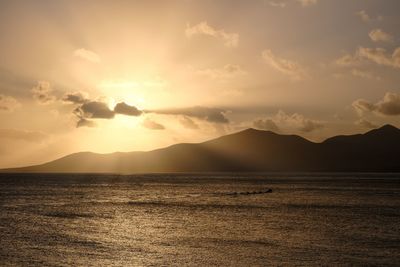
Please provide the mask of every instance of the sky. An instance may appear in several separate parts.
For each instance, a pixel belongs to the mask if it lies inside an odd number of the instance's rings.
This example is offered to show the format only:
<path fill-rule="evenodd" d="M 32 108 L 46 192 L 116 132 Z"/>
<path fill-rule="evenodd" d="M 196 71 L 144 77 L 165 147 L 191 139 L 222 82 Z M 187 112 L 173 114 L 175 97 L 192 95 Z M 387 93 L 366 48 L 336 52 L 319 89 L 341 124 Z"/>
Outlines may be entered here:
<path fill-rule="evenodd" d="M 248 1 L 200 0 L 128 1 L 112 0 L 83 1 L 65 0 L 0 0 L 0 167 L 15 167 L 41 163 L 80 151 L 107 153 L 119 151 L 146 151 L 184 142 L 200 142 L 252 127 L 284 134 L 297 134 L 317 143 L 333 135 L 362 133 L 388 123 L 400 128 L 400 1 L 396 0 L 256 0 Z"/>

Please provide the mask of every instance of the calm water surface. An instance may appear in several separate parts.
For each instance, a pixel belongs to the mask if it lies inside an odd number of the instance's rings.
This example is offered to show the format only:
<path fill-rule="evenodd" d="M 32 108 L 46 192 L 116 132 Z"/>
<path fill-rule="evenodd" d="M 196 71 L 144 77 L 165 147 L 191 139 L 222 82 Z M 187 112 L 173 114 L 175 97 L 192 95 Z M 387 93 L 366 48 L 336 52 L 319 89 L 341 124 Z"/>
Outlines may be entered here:
<path fill-rule="evenodd" d="M 230 174 L 128 175 L 67 175 L 44 174 L 4 175 L 0 176 L 0 266 L 214 266 L 329 265 L 400 265 L 400 174 L 312 174 Z M 233 194 L 265 190 L 272 188 L 272 194 Z"/>

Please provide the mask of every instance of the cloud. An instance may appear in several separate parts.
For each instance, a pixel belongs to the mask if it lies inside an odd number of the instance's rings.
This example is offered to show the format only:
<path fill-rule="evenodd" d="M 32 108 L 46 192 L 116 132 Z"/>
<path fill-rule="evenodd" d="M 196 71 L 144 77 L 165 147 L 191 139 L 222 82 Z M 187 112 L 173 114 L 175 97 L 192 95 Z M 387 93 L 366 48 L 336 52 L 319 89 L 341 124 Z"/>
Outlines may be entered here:
<path fill-rule="evenodd" d="M 88 120 L 84 118 L 80 118 L 78 121 L 76 126 L 77 128 L 82 127 L 95 127 L 97 126 L 96 123 L 90 120 Z"/>
<path fill-rule="evenodd" d="M 297 80 L 299 80 L 305 78 L 306 74 L 302 66 L 296 62 L 291 61 L 286 59 L 280 58 L 274 54 L 271 50 L 267 49 L 262 52 L 262 57 L 266 63 L 267 63 L 272 67 L 277 70 Z"/>
<path fill-rule="evenodd" d="M 361 64 L 361 60 L 356 54 L 355 56 L 348 54 L 345 55 L 335 60 L 335 63 L 340 66 L 357 66 Z"/>
<path fill-rule="evenodd" d="M 197 125 L 191 118 L 190 118 L 186 116 L 183 116 L 180 120 L 179 122 L 185 127 L 183 128 L 192 129 L 199 129 L 198 123 Z"/>
<path fill-rule="evenodd" d="M 375 105 L 363 99 L 358 99 L 352 103 L 352 106 L 359 115 L 361 116 L 365 113 L 363 112 L 371 111 L 375 110 Z"/>
<path fill-rule="evenodd" d="M 75 104 L 82 104 L 89 101 L 86 94 L 85 96 L 84 93 L 78 92 L 74 92 L 76 93 L 68 93 L 63 96 L 62 100 L 65 102 L 69 102 Z"/>
<path fill-rule="evenodd" d="M 295 0 L 298 2 L 303 6 L 306 7 L 304 6 L 308 6 L 312 5 L 317 4 L 318 0 Z"/>
<path fill-rule="evenodd" d="M 75 108 L 73 112 L 75 116 L 79 119 L 77 123 L 77 127 L 94 127 L 97 125 L 90 119 L 113 119 L 115 116 L 115 114 L 120 114 L 130 116 L 140 116 L 143 112 L 135 107 L 128 105 L 124 102 L 121 102 L 116 105 L 112 111 L 105 102 L 90 100 L 85 97 L 80 93 L 69 93 L 71 94 L 66 94 L 63 98 L 64 101 L 70 102 L 74 104 L 79 104 L 79 106 Z"/>
<path fill-rule="evenodd" d="M 391 42 L 393 41 L 393 37 L 391 34 L 387 33 L 380 29 L 375 29 L 371 31 L 370 30 L 369 35 L 370 39 L 375 42 Z"/>
<path fill-rule="evenodd" d="M 217 108 L 213 108 L 197 106 L 198 107 L 183 108 L 169 109 L 159 110 L 147 111 L 147 112 L 160 114 L 171 115 L 182 115 L 190 117 L 192 117 L 204 120 L 213 123 L 229 123 L 229 120 L 225 117 L 224 112 L 225 114 L 225 110 Z"/>
<path fill-rule="evenodd" d="M 83 48 L 82 48 L 74 51 L 74 56 L 75 56 L 93 63 L 100 63 L 101 61 L 100 56 L 94 52 Z"/>
<path fill-rule="evenodd" d="M 69 93 L 64 96 L 62 100 L 79 105 L 73 110 L 73 114 L 78 118 L 77 127 L 84 127 L 82 126 L 93 127 L 96 125 L 92 119 L 113 119 L 116 114 L 131 116 L 140 116 L 146 113 L 150 113 L 166 115 L 173 115 L 182 116 L 180 122 L 185 128 L 198 129 L 198 125 L 190 118 L 195 118 L 218 124 L 228 123 L 229 121 L 225 116 L 225 110 L 216 108 L 202 107 L 179 108 L 175 108 L 159 110 L 140 110 L 134 106 L 130 106 L 124 102 L 121 102 L 115 105 L 114 109 L 110 109 L 106 103 L 96 100 L 89 100 L 80 93 Z M 149 128 L 155 128 L 159 129 L 161 124 L 157 126 L 155 123 L 145 122 L 144 125 Z"/>
<path fill-rule="evenodd" d="M 55 98 L 56 100 L 55 96 L 52 95 L 52 89 L 49 82 L 47 81 L 38 81 L 37 85 L 31 89 L 32 95 L 33 93 L 33 98 L 36 99 L 37 102 L 41 104 L 48 104 L 54 102 Z"/>
<path fill-rule="evenodd" d="M 356 66 L 361 65 L 367 61 L 372 62 L 379 65 L 392 67 L 395 68 L 400 68 L 400 47 L 395 48 L 392 54 L 388 53 L 385 48 L 371 48 L 359 47 L 356 51 L 354 55 L 347 54 L 340 58 L 335 61 L 336 64 L 342 66 Z"/>
<path fill-rule="evenodd" d="M 369 22 L 373 20 L 379 20 L 379 21 L 383 20 L 383 17 L 381 16 L 375 17 L 377 18 L 372 18 L 365 10 L 361 10 L 357 12 L 356 11 L 356 15 L 359 17 L 360 17 L 363 22 Z"/>
<path fill-rule="evenodd" d="M 229 64 L 228 64 L 223 67 L 224 68 L 206 69 L 196 71 L 196 74 L 209 77 L 213 79 L 229 79 L 238 76 L 245 75 L 246 73 L 239 65 Z"/>
<path fill-rule="evenodd" d="M 0 94 L 0 111 L 8 112 L 12 112 L 13 111 L 20 106 L 20 103 L 14 98 L 10 96 L 7 96 Z"/>
<path fill-rule="evenodd" d="M 142 125 L 147 128 L 153 130 L 163 130 L 166 128 L 161 124 L 156 122 L 148 118 L 147 118 L 143 121 Z"/>
<path fill-rule="evenodd" d="M 288 117 L 288 120 L 293 122 L 294 125 L 297 125 L 298 129 L 303 132 L 311 132 L 315 130 L 319 129 L 323 127 L 323 124 L 322 124 L 318 122 L 304 117 L 303 115 L 295 113 Z"/>
<path fill-rule="evenodd" d="M 30 131 L 14 129 L 0 129 L 0 138 L 3 139 L 8 139 L 21 140 L 29 142 L 42 142 L 49 137 L 48 136 L 48 135 L 44 133 L 35 131 Z"/>
<path fill-rule="evenodd" d="M 293 129 L 304 133 L 308 133 L 323 127 L 323 123 L 304 117 L 306 116 L 296 113 L 288 114 L 281 110 L 279 110 L 274 116 L 267 118 L 263 120 L 257 120 L 253 122 L 253 126 L 260 129 L 275 131 L 285 128 L 290 130 Z"/>
<path fill-rule="evenodd" d="M 296 113 L 290 114 L 286 114 L 284 111 L 280 110 L 275 116 L 274 121 L 279 125 L 287 125 L 288 127 L 292 127 L 302 132 L 307 133 L 319 129 L 323 127 L 323 124 L 317 121 L 307 118 L 303 115 Z"/>
<path fill-rule="evenodd" d="M 371 21 L 371 17 L 369 16 L 365 10 L 361 10 L 361 11 L 356 12 L 356 15 L 360 17 L 363 20 L 361 21 L 367 22 Z"/>
<path fill-rule="evenodd" d="M 142 113 L 142 111 L 138 110 L 136 107 L 127 105 L 126 103 L 122 102 L 120 103 L 118 103 L 114 108 L 114 112 L 117 114 L 121 114 L 131 116 L 140 116 Z"/>
<path fill-rule="evenodd" d="M 257 128 L 257 129 L 273 131 L 274 132 L 278 132 L 280 131 L 278 126 L 276 124 L 272 119 L 267 119 L 261 120 L 263 119 L 258 119 L 253 122 L 253 127 Z"/>
<path fill-rule="evenodd" d="M 370 72 L 357 69 L 352 69 L 352 72 L 351 72 L 353 76 L 369 79 L 372 79 L 381 80 L 381 77 L 375 75 Z"/>
<path fill-rule="evenodd" d="M 400 115 L 400 94 L 395 93 L 391 92 L 387 92 L 382 99 L 376 103 L 367 102 L 369 101 L 362 99 L 358 99 L 351 104 L 356 111 L 361 117 L 365 112 L 374 112 L 381 115 L 392 116 Z"/>
<path fill-rule="evenodd" d="M 222 29 L 218 30 L 209 25 L 206 21 L 204 21 L 192 26 L 188 24 L 187 24 L 185 32 L 186 38 L 190 38 L 195 35 L 206 35 L 214 37 L 220 39 L 224 41 L 224 45 L 228 47 L 237 47 L 239 43 L 239 34 L 235 33 L 230 33 L 224 32 L 226 31 Z"/>
<path fill-rule="evenodd" d="M 74 111 L 74 114 L 81 118 L 103 119 L 110 119 L 114 118 L 115 114 L 114 111 L 111 110 L 106 103 L 97 101 L 89 101 L 76 108 Z"/>
<path fill-rule="evenodd" d="M 392 67 L 396 68 L 400 68 L 400 47 L 397 47 L 391 55 L 387 53 L 385 49 L 383 48 L 368 48 L 360 47 L 357 52 L 358 56 L 366 59 L 379 65 L 389 66 Z"/>
<path fill-rule="evenodd" d="M 278 7 L 283 8 L 287 6 L 287 3 L 283 2 L 271 1 L 270 0 L 269 5 L 273 7 Z"/>
<path fill-rule="evenodd" d="M 360 126 L 364 128 L 370 129 L 374 129 L 378 127 L 378 126 L 374 124 L 369 121 L 362 118 L 361 119 L 355 122 L 355 124 Z"/>

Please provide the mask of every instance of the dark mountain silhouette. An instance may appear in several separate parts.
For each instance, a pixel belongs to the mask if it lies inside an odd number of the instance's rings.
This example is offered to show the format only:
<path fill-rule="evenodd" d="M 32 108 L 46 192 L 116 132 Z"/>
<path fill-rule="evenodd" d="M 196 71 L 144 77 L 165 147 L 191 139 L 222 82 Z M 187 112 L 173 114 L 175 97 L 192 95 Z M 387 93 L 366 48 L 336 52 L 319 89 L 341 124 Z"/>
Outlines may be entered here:
<path fill-rule="evenodd" d="M 179 144 L 168 147 L 147 152 L 136 152 L 104 154 L 98 154 L 87 152 L 72 154 L 54 161 L 40 165 L 28 167 L 2 170 L 4 172 L 78 172 L 95 173 L 102 172 L 125 173 L 152 172 L 215 172 L 230 171 L 234 172 L 277 171 L 328 171 L 393 172 L 400 171 L 400 130 L 390 125 L 386 125 L 380 128 L 372 130 L 366 133 L 346 136 L 336 136 L 319 143 L 315 143 L 295 135 L 281 135 L 268 131 L 249 129 L 202 143 L 196 144 Z"/>

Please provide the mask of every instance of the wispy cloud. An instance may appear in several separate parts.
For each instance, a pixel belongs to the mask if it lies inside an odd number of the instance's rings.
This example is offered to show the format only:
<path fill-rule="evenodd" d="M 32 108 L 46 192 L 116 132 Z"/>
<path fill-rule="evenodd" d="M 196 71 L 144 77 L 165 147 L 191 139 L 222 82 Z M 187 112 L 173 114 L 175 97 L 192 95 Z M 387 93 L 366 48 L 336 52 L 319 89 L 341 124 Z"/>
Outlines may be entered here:
<path fill-rule="evenodd" d="M 287 6 L 287 3 L 282 1 L 269 1 L 269 5 L 273 7 L 278 7 L 283 8 Z"/>
<path fill-rule="evenodd" d="M 197 69 L 196 74 L 209 77 L 213 79 L 225 80 L 244 75 L 247 73 L 238 65 L 232 64 L 228 64 L 221 68 L 205 69 L 198 70 Z"/>
<path fill-rule="evenodd" d="M 393 36 L 390 34 L 386 32 L 385 32 L 381 29 L 373 29 L 373 30 L 369 32 L 369 36 L 372 41 L 377 42 L 392 42 L 393 40 Z"/>
<path fill-rule="evenodd" d="M 214 37 L 220 39 L 224 41 L 225 46 L 230 47 L 237 47 L 239 43 L 239 34 L 237 33 L 229 33 L 222 29 L 216 29 L 208 24 L 205 20 L 193 26 L 187 25 L 185 32 L 186 36 L 189 38 L 193 37 L 195 35 L 205 35 Z"/>
<path fill-rule="evenodd" d="M 351 75 L 362 78 L 369 79 L 381 80 L 381 77 L 373 74 L 371 72 L 358 69 L 352 69 L 351 73 L 353 74 Z"/>
<path fill-rule="evenodd" d="M 222 109 L 216 108 L 205 107 L 197 106 L 198 107 L 181 108 L 177 108 L 158 110 L 149 110 L 144 112 L 151 113 L 161 114 L 168 115 L 183 115 L 189 117 L 197 118 L 203 120 L 213 123 L 229 123 L 229 120 L 226 118 L 225 113 L 226 111 Z"/>
<path fill-rule="evenodd" d="M 10 96 L 8 96 L 0 94 L 0 111 L 7 112 L 11 112 L 13 111 L 21 105 L 16 99 Z"/>
<path fill-rule="evenodd" d="M 164 130 L 165 128 L 165 126 L 157 122 L 156 122 L 149 118 L 147 118 L 143 121 L 142 125 L 146 128 L 153 130 Z"/>
<path fill-rule="evenodd" d="M 306 73 L 303 67 L 298 63 L 287 59 L 281 58 L 275 55 L 271 50 L 267 49 L 262 52 L 262 57 L 267 64 L 268 64 L 275 69 L 293 78 L 293 79 L 300 80 L 305 78 L 306 77 Z"/>
<path fill-rule="evenodd" d="M 48 104 L 54 102 L 56 99 L 57 98 L 53 95 L 52 94 L 53 90 L 49 82 L 47 81 L 38 81 L 36 86 L 34 86 L 31 90 L 33 97 L 38 103 L 43 104 Z"/>
<path fill-rule="evenodd" d="M 387 52 L 387 50 L 383 48 L 371 48 L 359 47 L 353 55 L 347 54 L 340 58 L 335 61 L 337 65 L 344 66 L 358 66 L 363 64 L 369 61 L 379 65 L 387 66 L 395 68 L 400 68 L 400 47 L 398 47 L 391 53 Z"/>
<path fill-rule="evenodd" d="M 356 11 L 356 15 L 360 17 L 362 21 L 367 22 L 371 21 L 371 17 L 369 16 L 365 10 L 361 10 L 357 12 Z"/>
<path fill-rule="evenodd" d="M 192 119 L 187 116 L 182 116 L 182 117 L 179 122 L 180 122 L 183 127 L 189 129 L 199 129 L 199 125 L 192 120 Z"/>
<path fill-rule="evenodd" d="M 298 2 L 303 6 L 308 6 L 312 5 L 317 4 L 318 0 L 295 0 Z"/>
<path fill-rule="evenodd" d="M 356 66 L 361 64 L 361 61 L 359 57 L 348 54 L 346 54 L 341 57 L 335 60 L 335 64 L 339 65 L 340 66 Z"/>
<path fill-rule="evenodd" d="M 101 61 L 101 60 L 100 56 L 96 53 L 90 50 L 84 49 L 85 48 L 82 48 L 75 50 L 74 53 L 75 56 L 90 62 L 95 63 L 100 63 Z"/>
<path fill-rule="evenodd" d="M 355 13 L 363 22 L 370 22 L 374 20 L 378 20 L 379 21 L 383 20 L 383 17 L 381 16 L 377 16 L 376 18 L 372 18 L 367 12 L 368 11 L 362 10 L 359 11 Z"/>
<path fill-rule="evenodd" d="M 400 47 L 397 47 L 392 54 L 387 53 L 386 49 L 382 48 L 368 48 L 360 47 L 357 52 L 358 56 L 359 56 L 380 65 L 388 66 L 396 68 L 400 68 Z"/>
<path fill-rule="evenodd" d="M 21 140 L 29 142 L 42 142 L 49 137 L 48 136 L 48 135 L 42 132 L 35 131 L 31 131 L 15 129 L 0 129 L 0 139 L 10 139 Z"/>
<path fill-rule="evenodd" d="M 355 122 L 355 125 L 361 126 L 361 127 L 369 129 L 373 129 L 378 127 L 378 126 L 371 122 L 363 118 L 360 119 Z"/>

